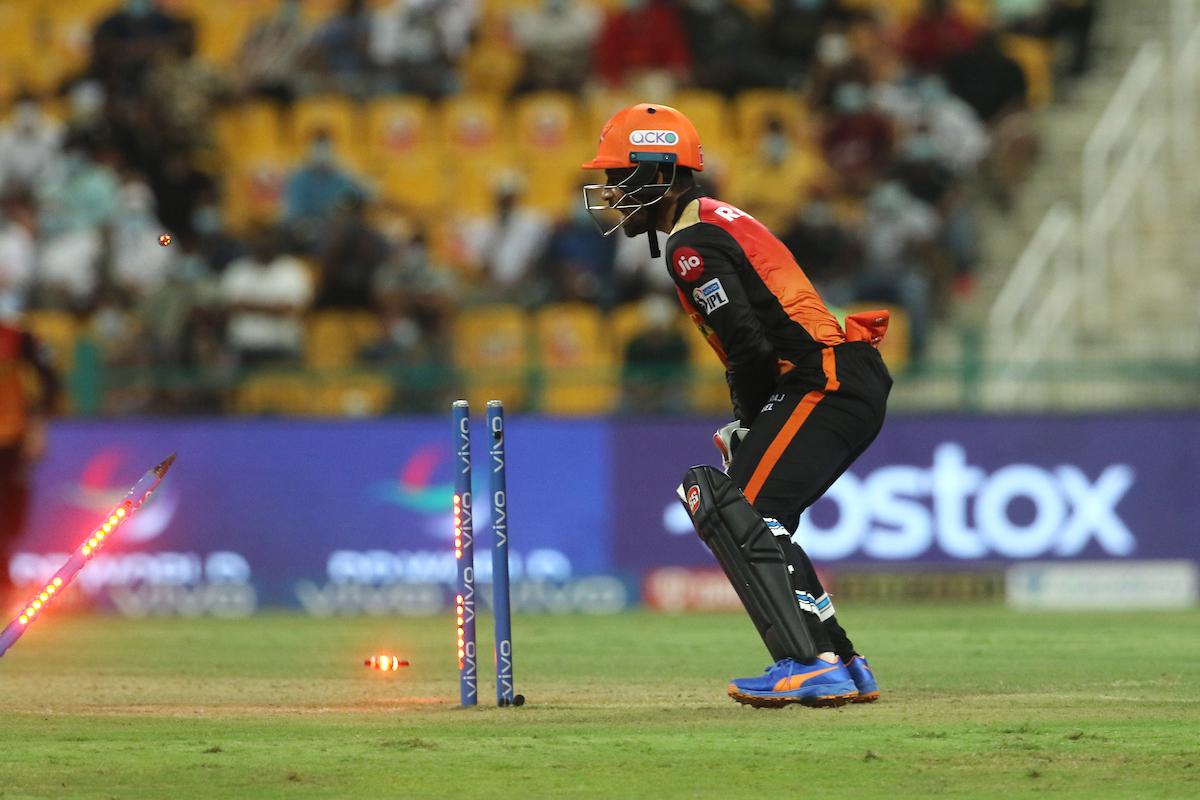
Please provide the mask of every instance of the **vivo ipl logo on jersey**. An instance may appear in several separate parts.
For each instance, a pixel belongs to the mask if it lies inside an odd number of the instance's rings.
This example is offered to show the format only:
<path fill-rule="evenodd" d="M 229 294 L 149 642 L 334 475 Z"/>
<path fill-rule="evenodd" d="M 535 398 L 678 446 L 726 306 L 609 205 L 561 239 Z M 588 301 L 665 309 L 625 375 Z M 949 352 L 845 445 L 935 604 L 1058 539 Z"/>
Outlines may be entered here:
<path fill-rule="evenodd" d="M 675 131 L 669 130 L 635 130 L 630 133 L 628 138 L 630 143 L 636 145 L 665 146 L 675 145 L 679 140 L 679 136 Z"/>
<path fill-rule="evenodd" d="M 719 278 L 714 278 L 693 291 L 693 297 L 697 306 L 701 308 L 706 315 L 729 303 L 729 299 Z"/>

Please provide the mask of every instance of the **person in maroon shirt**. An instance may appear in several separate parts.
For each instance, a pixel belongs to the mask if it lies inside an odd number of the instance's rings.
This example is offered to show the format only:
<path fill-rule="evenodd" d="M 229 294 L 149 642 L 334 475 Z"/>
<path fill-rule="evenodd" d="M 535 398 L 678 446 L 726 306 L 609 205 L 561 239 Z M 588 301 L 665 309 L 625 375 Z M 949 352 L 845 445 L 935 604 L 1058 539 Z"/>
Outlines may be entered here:
<path fill-rule="evenodd" d="M 643 103 L 618 112 L 603 128 L 596 156 L 582 167 L 605 170 L 606 182 L 584 188 L 589 212 L 618 214 L 616 224 L 600 225 L 605 236 L 620 229 L 630 238 L 647 232 L 654 253 L 656 231 L 668 233 L 665 259 L 682 305 L 726 367 L 735 420 L 714 436 L 727 464 L 727 476 L 705 466 L 691 468 L 678 490 L 700 535 L 728 575 L 776 662 L 760 676 L 732 681 L 727 692 L 738 702 L 757 706 L 830 705 L 874 700 L 880 695 L 871 671 L 842 628 L 809 558 L 792 537 L 804 509 L 814 503 L 872 442 L 881 428 L 892 381 L 876 347 L 886 329 L 887 311 L 850 316 L 844 330 L 785 246 L 755 218 L 724 202 L 704 195 L 692 175 L 703 168 L 699 136 L 689 119 L 669 106 Z"/>
<path fill-rule="evenodd" d="M 947 6 L 947 0 L 924 0 L 921 12 L 902 32 L 898 47 L 906 59 L 915 69 L 925 72 L 938 71 L 947 60 L 970 49 L 976 40 L 978 30 Z"/>
<path fill-rule="evenodd" d="M 612 12 L 606 19 L 594 48 L 594 65 L 602 80 L 607 86 L 620 86 L 639 73 L 657 71 L 669 72 L 680 81 L 688 74 L 692 61 L 685 31 L 677 9 L 665 0 L 626 0 L 623 9 Z"/>

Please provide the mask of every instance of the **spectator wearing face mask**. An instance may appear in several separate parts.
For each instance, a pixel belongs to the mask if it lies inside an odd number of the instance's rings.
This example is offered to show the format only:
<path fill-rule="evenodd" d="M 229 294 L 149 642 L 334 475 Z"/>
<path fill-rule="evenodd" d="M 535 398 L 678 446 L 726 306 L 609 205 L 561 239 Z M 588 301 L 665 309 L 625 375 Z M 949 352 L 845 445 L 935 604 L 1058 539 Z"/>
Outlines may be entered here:
<path fill-rule="evenodd" d="M 44 178 L 50 166 L 59 155 L 63 136 L 63 127 L 44 114 L 39 103 L 32 95 L 23 94 L 15 101 L 11 117 L 0 129 L 0 193 L 32 188 Z"/>
<path fill-rule="evenodd" d="M 835 93 L 833 114 L 828 119 L 822 138 L 822 147 L 827 163 L 840 176 L 851 193 L 862 194 L 873 184 L 890 163 L 893 145 L 892 127 L 889 119 L 869 106 L 866 88 L 861 83 L 840 84 Z"/>
<path fill-rule="evenodd" d="M 311 249 L 325 236 L 337 208 L 354 196 L 366 196 L 366 191 L 352 175 L 339 167 L 336 162 L 329 132 L 321 130 L 316 132 L 311 140 L 306 161 L 288 180 L 285 188 L 283 221 L 289 232 L 307 249 Z"/>
<path fill-rule="evenodd" d="M 72 135 L 65 141 L 63 154 L 37 189 L 41 243 L 37 290 L 42 302 L 55 307 L 87 309 L 99 284 L 98 264 L 102 251 L 104 231 L 114 218 L 117 209 L 118 179 L 111 169 L 92 160 L 95 150 L 90 142 Z"/>

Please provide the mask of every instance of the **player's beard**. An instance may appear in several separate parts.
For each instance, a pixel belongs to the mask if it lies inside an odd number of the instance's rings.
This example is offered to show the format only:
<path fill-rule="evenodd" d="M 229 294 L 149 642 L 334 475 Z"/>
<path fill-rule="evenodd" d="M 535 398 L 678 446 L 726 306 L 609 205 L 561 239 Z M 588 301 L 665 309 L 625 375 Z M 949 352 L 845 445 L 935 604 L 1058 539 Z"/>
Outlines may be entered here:
<path fill-rule="evenodd" d="M 629 218 L 622 223 L 621 228 L 625 236 L 629 238 L 634 238 L 650 231 L 653 219 L 652 214 L 653 207 L 642 207 L 629 216 Z"/>

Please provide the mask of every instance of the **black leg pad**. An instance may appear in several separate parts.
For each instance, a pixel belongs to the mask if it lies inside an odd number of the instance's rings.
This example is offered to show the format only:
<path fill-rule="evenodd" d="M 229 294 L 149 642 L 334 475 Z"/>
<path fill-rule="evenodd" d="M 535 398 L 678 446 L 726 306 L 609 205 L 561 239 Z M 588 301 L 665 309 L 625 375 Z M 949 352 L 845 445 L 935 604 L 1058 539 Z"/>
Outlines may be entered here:
<path fill-rule="evenodd" d="M 697 533 L 709 548 L 731 582 L 774 660 L 790 658 L 807 663 L 816 657 L 816 649 L 796 600 L 784 553 L 762 518 L 725 474 L 710 466 L 695 466 L 687 472 L 681 486 L 681 497 L 690 514 Z"/>

